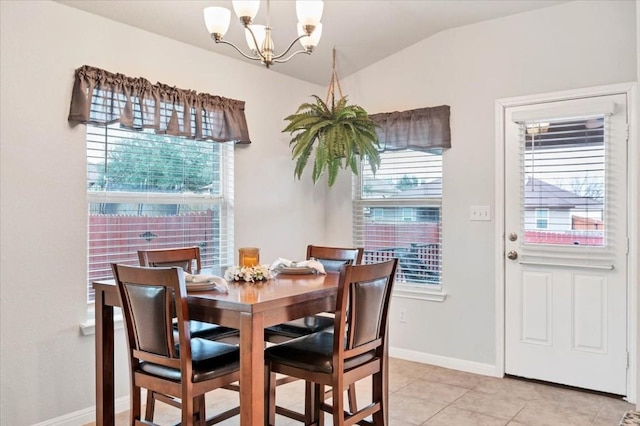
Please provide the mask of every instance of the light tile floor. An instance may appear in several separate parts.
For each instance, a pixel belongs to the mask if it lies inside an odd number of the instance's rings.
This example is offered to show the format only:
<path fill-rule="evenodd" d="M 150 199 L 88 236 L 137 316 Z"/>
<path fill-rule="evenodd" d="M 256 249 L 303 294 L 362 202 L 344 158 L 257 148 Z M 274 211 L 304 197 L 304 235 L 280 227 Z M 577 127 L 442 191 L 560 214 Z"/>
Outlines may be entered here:
<path fill-rule="evenodd" d="M 618 398 L 510 378 L 494 378 L 418 363 L 392 358 L 390 362 L 390 426 L 583 426 L 587 425 L 604 426 L 617 426 L 625 411 L 634 409 L 633 405 Z M 278 388 L 277 393 L 278 404 L 302 411 L 304 384 L 299 381 Z M 210 413 L 238 404 L 237 394 L 226 390 L 217 390 L 207 395 L 207 407 Z M 168 425 L 179 421 L 179 412 L 174 408 L 157 402 L 155 422 L 161 425 Z M 368 382 L 358 383 L 358 399 L 361 404 L 366 404 Z M 276 426 L 293 426 L 301 423 L 278 416 Z M 126 425 L 128 421 L 128 411 L 117 415 L 117 425 Z M 239 418 L 235 417 L 219 424 L 225 426 L 239 426 Z M 327 426 L 332 423 L 327 415 Z"/>

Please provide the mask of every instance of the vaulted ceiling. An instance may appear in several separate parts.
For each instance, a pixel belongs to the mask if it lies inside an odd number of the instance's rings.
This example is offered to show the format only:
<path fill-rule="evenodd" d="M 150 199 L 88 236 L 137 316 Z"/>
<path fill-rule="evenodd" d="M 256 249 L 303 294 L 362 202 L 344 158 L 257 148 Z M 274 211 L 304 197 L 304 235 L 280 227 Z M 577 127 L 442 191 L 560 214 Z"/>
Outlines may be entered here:
<path fill-rule="evenodd" d="M 327 85 L 331 74 L 332 48 L 336 47 L 339 77 L 344 78 L 390 55 L 432 35 L 448 29 L 562 3 L 567 0 L 396 0 L 392 1 L 372 0 L 325 0 L 322 38 L 316 50 L 311 56 L 299 55 L 286 63 L 273 65 L 270 70 L 321 85 Z M 203 17 L 203 9 L 208 6 L 223 6 L 232 10 L 231 0 L 189 0 L 58 0 L 60 3 L 214 52 L 248 62 L 229 46 L 214 43 L 206 29 Z M 296 36 L 296 22 L 295 1 L 273 0 L 270 4 L 270 22 L 277 54 L 283 50 Z M 242 27 L 232 11 L 232 21 L 225 39 L 247 50 Z M 260 10 L 254 22 L 264 24 L 266 20 L 266 2 L 262 2 Z M 264 66 L 256 61 L 252 61 L 258 66 Z"/>

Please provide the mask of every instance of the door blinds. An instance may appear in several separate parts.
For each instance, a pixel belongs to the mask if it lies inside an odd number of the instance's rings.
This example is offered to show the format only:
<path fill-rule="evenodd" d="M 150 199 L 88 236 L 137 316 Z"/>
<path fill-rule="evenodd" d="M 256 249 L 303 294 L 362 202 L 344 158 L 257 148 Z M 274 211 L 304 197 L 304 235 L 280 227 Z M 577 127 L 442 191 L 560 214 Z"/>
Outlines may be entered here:
<path fill-rule="evenodd" d="M 530 259 L 544 259 L 567 264 L 588 264 L 594 267 L 611 268 L 614 263 L 614 242 L 623 236 L 614 224 L 621 212 L 611 207 L 623 201 L 624 195 L 617 190 L 625 184 L 616 181 L 618 174 L 611 172 L 625 165 L 616 163 L 622 157 L 610 142 L 612 130 L 610 118 L 615 109 L 615 104 L 611 102 L 591 103 L 589 110 L 528 111 L 513 116 L 519 127 L 520 161 L 522 169 L 521 194 L 520 201 L 523 244 L 521 248 L 523 257 Z"/>

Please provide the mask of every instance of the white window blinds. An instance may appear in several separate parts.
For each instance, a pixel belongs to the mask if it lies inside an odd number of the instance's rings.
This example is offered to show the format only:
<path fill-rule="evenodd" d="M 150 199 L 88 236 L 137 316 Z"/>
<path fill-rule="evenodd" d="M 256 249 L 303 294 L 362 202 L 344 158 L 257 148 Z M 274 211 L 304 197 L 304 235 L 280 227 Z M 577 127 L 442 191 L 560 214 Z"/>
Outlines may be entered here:
<path fill-rule="evenodd" d="M 607 120 L 604 114 L 590 116 L 526 121 L 520 123 L 521 159 L 524 171 L 521 206 L 524 228 L 524 243 L 531 245 L 555 245 L 589 247 L 602 247 L 606 245 L 607 231 L 607 216 L 615 213 L 606 210 L 606 203 L 612 185 L 607 185 L 607 151 L 606 134 Z"/>
<path fill-rule="evenodd" d="M 438 285 L 441 281 L 441 210 L 442 188 L 442 157 L 439 149 L 432 152 L 405 149 L 397 151 L 381 151 L 381 166 L 374 177 L 367 164 L 363 164 L 359 176 L 354 178 L 353 221 L 354 242 L 356 246 L 364 247 L 363 263 L 379 262 L 394 257 L 398 258 L 397 282 L 404 283 Z"/>
<path fill-rule="evenodd" d="M 216 268 L 231 265 L 233 257 L 233 144 L 189 139 L 156 134 L 149 130 L 137 131 L 122 129 L 118 123 L 107 126 L 87 125 L 88 259 L 88 302 L 93 300 L 92 280 L 112 278 L 110 263 L 138 264 L 137 250 L 158 248 L 200 246 L 204 267 Z"/>

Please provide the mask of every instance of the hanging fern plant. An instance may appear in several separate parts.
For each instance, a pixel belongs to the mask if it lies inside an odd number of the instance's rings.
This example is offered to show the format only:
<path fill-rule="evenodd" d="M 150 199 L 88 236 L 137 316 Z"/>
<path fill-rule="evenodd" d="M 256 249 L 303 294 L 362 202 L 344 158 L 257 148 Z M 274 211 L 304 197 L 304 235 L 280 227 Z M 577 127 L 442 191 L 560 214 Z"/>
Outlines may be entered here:
<path fill-rule="evenodd" d="M 377 125 L 369 117 L 366 111 L 360 105 L 347 105 L 347 97 L 343 95 L 335 68 L 335 48 L 333 54 L 333 68 L 326 101 L 313 94 L 316 103 L 303 103 L 295 113 L 285 118 L 289 123 L 283 131 L 291 134 L 292 159 L 296 160 L 294 175 L 299 180 L 314 150 L 315 152 L 313 163 L 312 179 L 315 184 L 326 171 L 328 178 L 328 183 L 330 187 L 335 183 L 339 170 L 350 168 L 354 174 L 358 174 L 359 160 L 366 158 L 374 175 L 380 164 L 379 145 L 376 130 Z M 341 97 L 336 101 L 335 89 L 336 84 Z"/>

